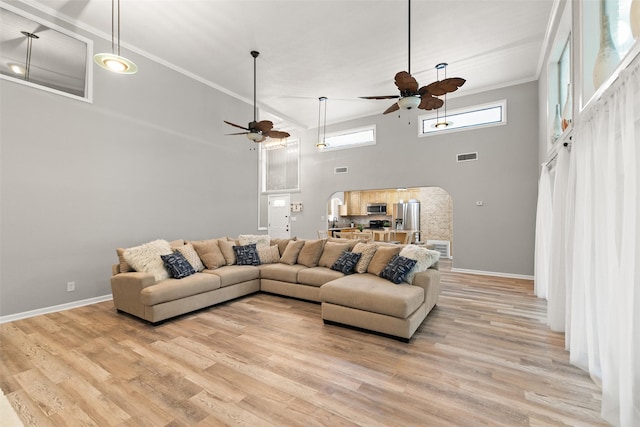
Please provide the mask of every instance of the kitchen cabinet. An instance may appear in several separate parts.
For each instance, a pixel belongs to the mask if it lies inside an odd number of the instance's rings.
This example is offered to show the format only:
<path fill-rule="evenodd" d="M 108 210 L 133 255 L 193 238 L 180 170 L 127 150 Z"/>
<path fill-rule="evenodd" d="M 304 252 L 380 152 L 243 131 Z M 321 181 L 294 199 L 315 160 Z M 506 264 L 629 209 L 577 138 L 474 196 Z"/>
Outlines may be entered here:
<path fill-rule="evenodd" d="M 347 207 L 347 215 L 349 216 L 362 215 L 366 215 L 366 203 L 365 205 L 364 214 L 362 208 L 362 191 L 346 191 L 345 194 L 345 200 Z"/>

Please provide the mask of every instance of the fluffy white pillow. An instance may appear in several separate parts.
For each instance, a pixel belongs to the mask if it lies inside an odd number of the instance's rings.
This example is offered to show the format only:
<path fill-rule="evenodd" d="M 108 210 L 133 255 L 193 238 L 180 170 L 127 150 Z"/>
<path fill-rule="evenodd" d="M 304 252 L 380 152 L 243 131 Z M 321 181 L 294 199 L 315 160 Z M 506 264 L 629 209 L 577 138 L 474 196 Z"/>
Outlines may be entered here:
<path fill-rule="evenodd" d="M 239 235 L 238 242 L 240 246 L 243 246 L 256 243 L 256 248 L 258 248 L 266 246 L 270 246 L 270 235 Z"/>
<path fill-rule="evenodd" d="M 161 255 L 167 255 L 173 252 L 168 241 L 160 239 L 134 247 L 125 249 L 123 255 L 126 262 L 138 272 L 144 272 L 153 274 L 157 282 L 169 278 L 169 274 L 164 265 Z"/>
<path fill-rule="evenodd" d="M 416 273 L 425 271 L 439 260 L 440 254 L 438 251 L 431 250 L 415 245 L 407 245 L 400 251 L 399 255 L 417 261 L 414 267 L 407 274 L 404 281 L 410 284 L 412 284 Z"/>

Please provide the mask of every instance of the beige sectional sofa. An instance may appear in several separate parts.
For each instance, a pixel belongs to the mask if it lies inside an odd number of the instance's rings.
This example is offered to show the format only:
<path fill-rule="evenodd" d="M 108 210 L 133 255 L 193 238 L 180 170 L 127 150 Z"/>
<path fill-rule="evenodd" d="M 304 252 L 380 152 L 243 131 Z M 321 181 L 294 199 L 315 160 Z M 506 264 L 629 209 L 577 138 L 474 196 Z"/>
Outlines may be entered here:
<path fill-rule="evenodd" d="M 187 253 L 188 245 L 195 247 L 200 258 L 207 262 L 199 264 L 200 260 L 192 260 L 193 252 L 188 252 L 187 261 L 205 268 L 180 279 L 171 278 L 158 268 L 136 265 L 137 269 L 127 264 L 126 254 L 128 250 L 118 249 L 119 263 L 113 266 L 111 283 L 115 308 L 153 323 L 260 291 L 321 303 L 323 322 L 352 326 L 392 336 L 408 341 L 437 302 L 440 289 L 440 274 L 437 263 L 437 252 L 430 254 L 432 264 L 426 269 L 424 263 L 411 270 L 409 283 L 404 282 L 397 284 L 378 275 L 394 255 L 416 253 L 424 254 L 425 249 L 409 245 L 368 244 L 355 240 L 338 239 L 308 240 L 287 239 L 281 240 L 266 238 L 269 243 L 261 242 L 258 251 L 269 251 L 269 262 L 256 265 L 238 265 L 229 248 L 242 246 L 246 240 L 225 238 L 194 242 L 175 241 L 170 243 L 163 241 L 161 252 L 169 253 L 176 251 Z M 358 272 L 347 274 L 332 269 L 336 261 L 346 251 L 370 253 L 367 265 L 359 263 L 355 268 Z M 217 244 L 224 258 L 203 253 L 203 247 L 214 250 Z M 260 261 L 268 257 L 260 255 Z"/>

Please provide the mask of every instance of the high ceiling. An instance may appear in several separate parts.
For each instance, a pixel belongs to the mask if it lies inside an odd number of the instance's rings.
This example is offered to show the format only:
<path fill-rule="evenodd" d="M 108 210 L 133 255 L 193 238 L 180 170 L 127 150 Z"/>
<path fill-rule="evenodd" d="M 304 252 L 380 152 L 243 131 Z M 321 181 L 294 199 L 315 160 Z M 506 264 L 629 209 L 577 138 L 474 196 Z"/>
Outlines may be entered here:
<path fill-rule="evenodd" d="M 250 50 L 260 51 L 257 66 L 258 106 L 276 117 L 269 116 L 282 131 L 316 127 L 318 122 L 318 97 L 327 96 L 327 123 L 382 113 L 393 101 L 386 100 L 361 100 L 358 96 L 398 94 L 392 78 L 399 71 L 408 69 L 408 0 L 253 0 L 121 0 L 121 37 L 124 56 L 127 49 L 159 61 L 250 103 L 253 98 L 253 61 Z M 468 81 L 456 94 L 463 95 L 498 87 L 537 79 L 546 32 L 555 0 L 412 0 L 411 5 L 411 73 L 422 86 L 436 80 L 435 64 L 448 62 L 447 75 L 463 77 Z M 111 30 L 111 0 L 25 0 L 26 4 L 110 40 Z M 228 117 L 232 121 L 243 124 L 251 117 Z"/>

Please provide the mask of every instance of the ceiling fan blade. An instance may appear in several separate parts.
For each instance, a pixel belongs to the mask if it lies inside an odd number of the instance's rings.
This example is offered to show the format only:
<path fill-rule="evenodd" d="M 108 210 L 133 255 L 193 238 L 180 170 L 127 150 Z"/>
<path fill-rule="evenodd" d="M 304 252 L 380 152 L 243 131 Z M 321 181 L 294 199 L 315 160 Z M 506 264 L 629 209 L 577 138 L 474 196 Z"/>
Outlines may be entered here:
<path fill-rule="evenodd" d="M 238 128 L 249 131 L 249 129 L 244 127 L 245 126 L 242 126 L 232 123 L 228 121 L 224 120 L 225 123 Z"/>
<path fill-rule="evenodd" d="M 245 135 L 249 133 L 250 132 L 241 132 L 237 133 L 225 134 L 226 135 Z"/>
<path fill-rule="evenodd" d="M 434 82 L 426 86 L 428 92 L 435 96 L 441 96 L 447 93 L 454 92 L 466 82 L 464 78 L 454 77 L 453 78 L 449 78 L 439 81 Z"/>
<path fill-rule="evenodd" d="M 421 101 L 418 107 L 420 109 L 426 110 L 430 110 L 437 109 L 443 106 L 444 101 L 429 94 L 422 95 Z"/>
<path fill-rule="evenodd" d="M 378 100 L 387 99 L 396 99 L 400 97 L 399 95 L 389 95 L 387 96 L 368 96 L 360 97 L 358 98 L 365 99 L 374 99 Z"/>
<path fill-rule="evenodd" d="M 282 131 L 273 130 L 265 132 L 262 133 L 268 137 L 276 139 L 283 139 L 289 137 L 290 135 L 289 133 Z"/>
<path fill-rule="evenodd" d="M 383 114 L 387 114 L 398 110 L 399 108 L 398 104 L 397 102 L 393 104 L 386 110 L 385 110 Z"/>
<path fill-rule="evenodd" d="M 270 131 L 273 127 L 273 122 L 272 122 L 268 120 L 262 120 L 264 121 L 256 122 L 252 122 L 250 125 L 251 128 L 255 128 L 262 132 L 263 134 Z"/>
<path fill-rule="evenodd" d="M 395 79 L 395 83 L 398 88 L 401 92 L 409 91 L 415 93 L 418 91 L 418 84 L 415 78 L 411 76 L 408 72 L 403 71 L 396 73 Z"/>

